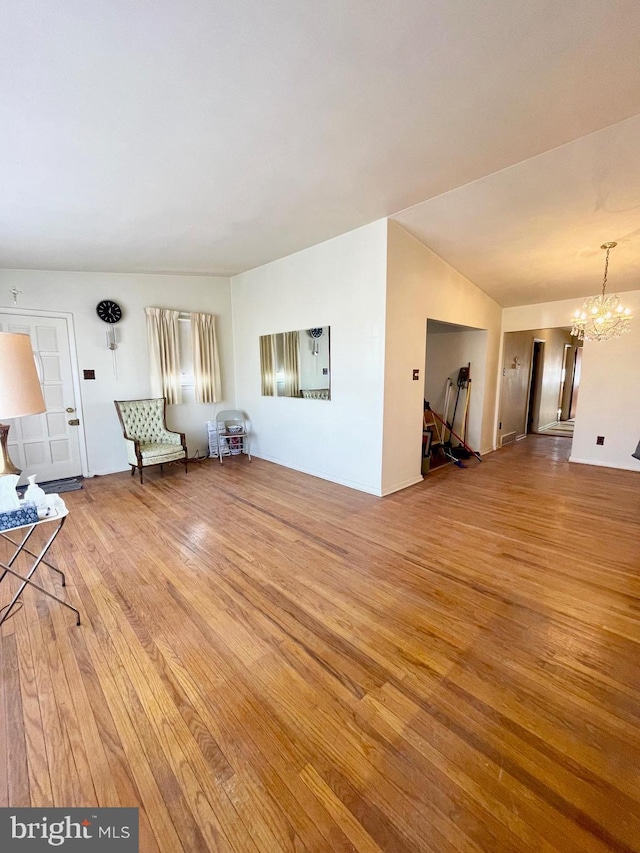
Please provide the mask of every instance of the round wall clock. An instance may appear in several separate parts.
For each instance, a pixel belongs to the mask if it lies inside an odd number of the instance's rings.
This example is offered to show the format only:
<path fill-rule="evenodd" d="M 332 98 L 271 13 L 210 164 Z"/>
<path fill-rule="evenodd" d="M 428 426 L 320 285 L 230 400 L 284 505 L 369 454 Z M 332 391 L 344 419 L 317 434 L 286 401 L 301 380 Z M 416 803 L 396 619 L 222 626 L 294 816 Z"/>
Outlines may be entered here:
<path fill-rule="evenodd" d="M 101 300 L 96 307 L 96 311 L 100 319 L 110 324 L 119 322 L 122 317 L 122 309 L 117 303 L 111 300 Z"/>

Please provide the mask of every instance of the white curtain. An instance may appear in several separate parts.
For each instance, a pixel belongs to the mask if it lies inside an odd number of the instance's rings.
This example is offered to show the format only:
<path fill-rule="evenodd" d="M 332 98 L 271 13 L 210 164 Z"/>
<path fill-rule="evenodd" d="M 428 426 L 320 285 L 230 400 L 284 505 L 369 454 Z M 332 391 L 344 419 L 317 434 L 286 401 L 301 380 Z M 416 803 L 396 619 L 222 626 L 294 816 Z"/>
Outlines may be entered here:
<path fill-rule="evenodd" d="M 300 390 L 299 346 L 299 335 L 298 331 L 283 333 L 283 361 L 284 383 L 284 396 L 293 397 L 298 397 Z"/>
<path fill-rule="evenodd" d="M 261 378 L 261 392 L 263 396 L 276 396 L 276 364 L 275 335 L 265 335 L 260 337 L 260 356 Z"/>
<path fill-rule="evenodd" d="M 213 403 L 219 401 L 221 394 L 221 390 L 219 359 L 215 328 L 215 315 L 200 313 L 190 313 L 191 323 L 194 379 L 196 403 Z"/>
<path fill-rule="evenodd" d="M 150 365 L 150 375 L 152 394 L 157 397 L 165 397 L 168 404 L 176 404 L 182 402 L 180 380 L 179 348 L 178 335 L 178 321 L 179 311 L 150 307 L 145 308 Z"/>

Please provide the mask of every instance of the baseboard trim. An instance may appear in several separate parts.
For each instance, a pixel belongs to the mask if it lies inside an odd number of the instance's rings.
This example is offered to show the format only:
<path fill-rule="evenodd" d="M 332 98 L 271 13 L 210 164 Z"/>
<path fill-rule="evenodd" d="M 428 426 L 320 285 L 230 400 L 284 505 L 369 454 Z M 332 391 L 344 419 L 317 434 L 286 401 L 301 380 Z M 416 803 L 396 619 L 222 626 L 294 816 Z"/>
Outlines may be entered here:
<path fill-rule="evenodd" d="M 333 476 L 327 473 L 295 465 L 285 462 L 281 459 L 259 454 L 252 451 L 252 457 L 259 458 L 272 463 L 331 482 L 359 491 L 379 497 L 383 496 L 381 490 L 368 485 Z"/>
<path fill-rule="evenodd" d="M 129 465 L 125 468 L 118 468 L 108 469 L 96 471 L 91 471 L 85 476 L 89 478 L 97 476 L 107 476 L 107 475 L 120 473 L 131 470 Z"/>
<path fill-rule="evenodd" d="M 573 463 L 610 468 L 618 470 L 622 470 L 631 471 L 636 473 L 640 473 L 640 463 L 634 466 L 603 462 L 592 460 L 579 458 L 572 456 L 569 457 L 569 462 Z"/>
<path fill-rule="evenodd" d="M 392 486 L 382 490 L 381 496 L 386 496 L 394 493 L 409 487 L 423 482 L 424 478 L 422 475 L 417 476 L 401 483 Z"/>

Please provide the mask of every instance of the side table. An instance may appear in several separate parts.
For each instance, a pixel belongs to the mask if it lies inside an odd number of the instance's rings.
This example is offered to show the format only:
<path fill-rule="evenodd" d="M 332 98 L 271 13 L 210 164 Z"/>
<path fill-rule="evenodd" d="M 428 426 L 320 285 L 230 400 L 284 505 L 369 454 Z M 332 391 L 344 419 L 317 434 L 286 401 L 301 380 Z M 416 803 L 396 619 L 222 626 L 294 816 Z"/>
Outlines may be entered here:
<path fill-rule="evenodd" d="M 0 585 L 9 573 L 23 581 L 11 601 L 1 613 L 0 618 L 0 626 L 7 620 L 27 585 L 32 586 L 44 594 L 76 613 L 76 626 L 81 624 L 79 611 L 74 607 L 36 583 L 32 578 L 41 563 L 58 573 L 62 579 L 62 587 L 67 586 L 64 573 L 45 559 L 48 552 L 61 530 L 69 512 L 66 507 L 62 509 L 57 509 L 49 516 L 36 522 L 0 531 L 0 536 L 5 540 L 11 543 L 15 550 L 7 564 L 0 561 Z M 30 539 L 37 526 L 55 524 L 54 529 L 39 553 L 35 553 L 27 547 Z M 13 567 L 18 557 L 22 553 L 35 559 L 25 577 L 16 571 Z M 16 541 L 8 535 L 17 531 L 24 531 L 22 538 Z"/>

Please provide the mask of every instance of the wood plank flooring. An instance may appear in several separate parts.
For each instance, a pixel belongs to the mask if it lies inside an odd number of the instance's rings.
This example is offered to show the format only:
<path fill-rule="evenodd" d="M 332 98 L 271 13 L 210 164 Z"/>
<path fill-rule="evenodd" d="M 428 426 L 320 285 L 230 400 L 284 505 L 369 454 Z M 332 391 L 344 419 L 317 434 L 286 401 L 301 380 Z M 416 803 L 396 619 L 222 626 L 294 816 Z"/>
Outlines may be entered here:
<path fill-rule="evenodd" d="M 88 480 L 83 490 L 64 495 L 71 512 L 54 554 L 68 578 L 67 595 L 84 616 L 79 629 L 69 611 L 33 590 L 24 594 L 24 608 L 3 626 L 0 643 L 0 805 L 139 806 L 142 853 L 357 851 L 361 853 L 479 853 L 640 851 L 640 479 L 639 474 L 567 464 L 565 439 L 534 435 L 462 470 L 450 466 L 402 493 L 379 499 L 257 460 L 208 461 L 186 475 L 177 468 L 150 474 L 144 486 L 126 474 Z M 43 568 L 39 577 L 60 594 L 59 579 Z M 9 598 L 12 581 L 0 586 L 0 605 Z"/>

